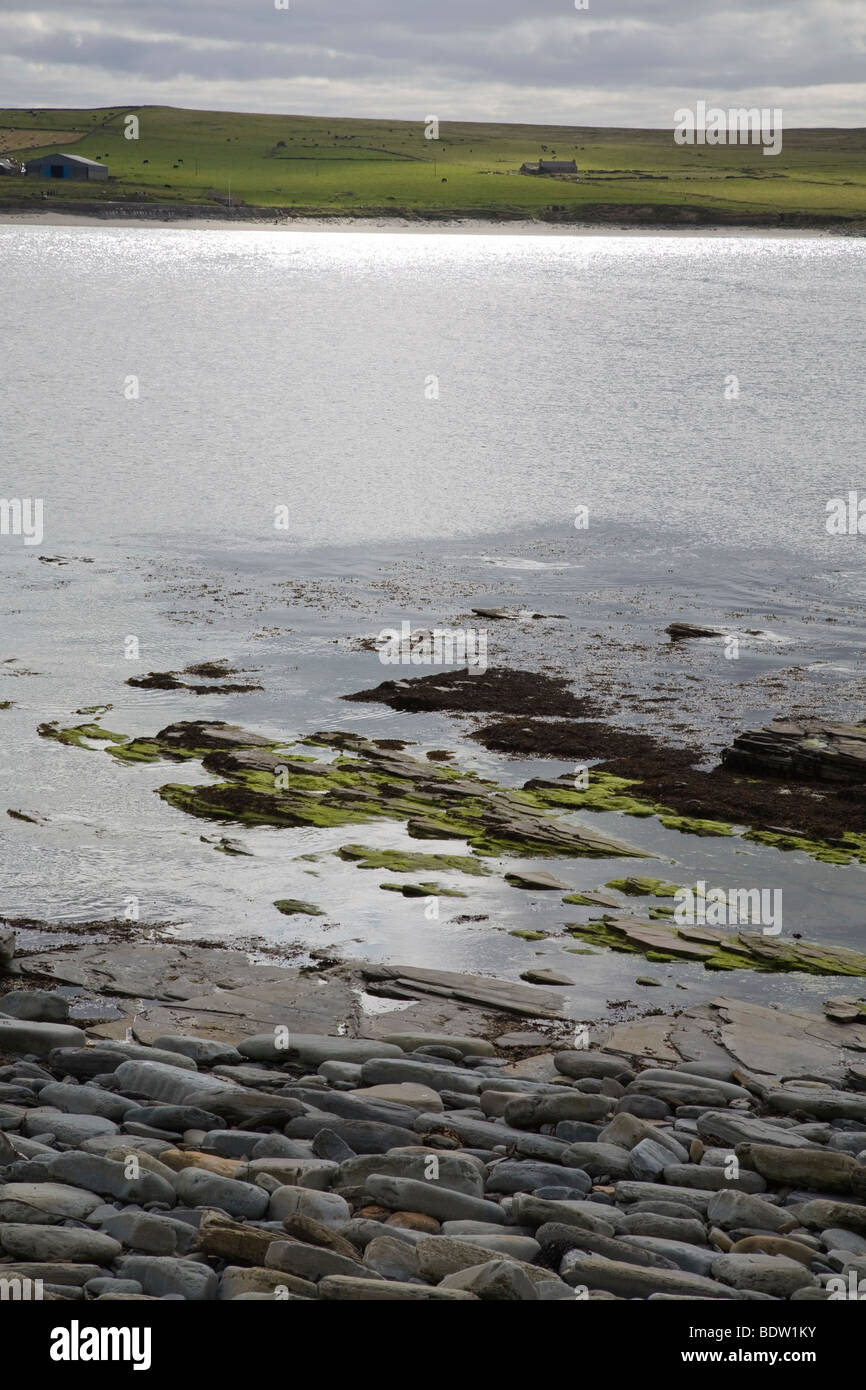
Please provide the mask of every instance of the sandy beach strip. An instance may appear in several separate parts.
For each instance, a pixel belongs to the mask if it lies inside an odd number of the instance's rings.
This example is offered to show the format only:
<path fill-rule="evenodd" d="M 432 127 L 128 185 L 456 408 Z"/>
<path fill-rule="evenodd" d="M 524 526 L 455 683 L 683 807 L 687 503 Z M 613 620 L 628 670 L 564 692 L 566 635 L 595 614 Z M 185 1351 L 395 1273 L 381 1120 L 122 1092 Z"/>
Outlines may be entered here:
<path fill-rule="evenodd" d="M 752 238 L 810 238 L 850 234 L 842 228 L 755 227 L 731 225 L 674 227 L 604 223 L 552 223 L 530 220 L 496 221 L 470 218 L 448 221 L 366 217 L 263 217 L 236 219 L 227 216 L 212 218 L 124 214 L 95 215 L 35 210 L 0 212 L 0 225 L 23 225 L 61 227 L 143 227 L 184 230 L 280 231 L 298 233 L 358 233 L 416 235 L 535 236 L 553 237 L 590 236 Z"/>

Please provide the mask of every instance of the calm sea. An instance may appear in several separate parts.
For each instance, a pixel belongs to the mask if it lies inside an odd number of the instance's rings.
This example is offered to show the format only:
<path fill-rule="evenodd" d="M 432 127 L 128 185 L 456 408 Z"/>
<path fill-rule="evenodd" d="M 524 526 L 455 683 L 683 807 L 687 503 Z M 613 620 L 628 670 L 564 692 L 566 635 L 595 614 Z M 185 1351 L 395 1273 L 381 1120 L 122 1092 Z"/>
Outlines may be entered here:
<path fill-rule="evenodd" d="M 174 770 L 120 767 L 102 753 L 61 747 L 36 736 L 40 721 L 81 722 L 79 710 L 107 704 L 106 727 L 147 734 L 175 719 L 212 716 L 283 734 L 346 726 L 453 748 L 464 764 L 516 783 L 538 770 L 484 753 L 455 722 L 339 703 L 339 695 L 389 676 L 359 640 L 394 622 L 460 622 L 476 603 L 522 604 L 567 616 L 567 624 L 514 625 L 493 643 L 502 660 L 558 668 L 581 685 L 607 671 L 611 718 L 631 723 L 623 691 L 682 675 L 683 707 L 716 747 L 725 718 L 733 728 L 796 706 L 862 717 L 866 537 L 827 534 L 827 501 L 865 487 L 862 402 L 864 242 L 845 238 L 415 235 L 2 225 L 2 498 L 41 500 L 43 525 L 35 543 L 0 533 L 0 700 L 14 703 L 0 714 L 0 913 L 75 921 L 121 915 L 130 895 L 140 900 L 142 921 L 174 921 L 180 934 L 334 946 L 346 953 L 516 974 L 532 962 L 582 970 L 586 1008 L 612 993 L 622 958 L 529 954 L 507 931 L 555 910 L 489 884 L 473 890 L 479 922 L 424 924 L 414 906 L 330 855 L 341 835 L 239 831 L 254 857 L 228 858 L 200 839 L 213 829 L 171 810 L 152 793 Z M 661 877 L 784 885 L 802 932 L 862 944 L 862 872 L 724 841 L 696 841 L 641 820 L 609 826 L 662 858 Z M 201 696 L 130 689 L 127 676 L 225 656 L 265 689 L 246 696 Z M 673 618 L 732 623 L 768 634 L 744 646 L 742 665 L 658 645 Z M 282 919 L 270 904 L 286 895 L 321 901 L 328 923 Z M 562 869 L 574 887 L 602 883 L 617 867 L 577 860 Z M 123 644 L 133 635 L 142 654 L 133 671 Z M 6 818 L 7 807 L 45 819 L 41 825 Z M 322 866 L 294 860 L 311 849 L 324 853 Z"/>

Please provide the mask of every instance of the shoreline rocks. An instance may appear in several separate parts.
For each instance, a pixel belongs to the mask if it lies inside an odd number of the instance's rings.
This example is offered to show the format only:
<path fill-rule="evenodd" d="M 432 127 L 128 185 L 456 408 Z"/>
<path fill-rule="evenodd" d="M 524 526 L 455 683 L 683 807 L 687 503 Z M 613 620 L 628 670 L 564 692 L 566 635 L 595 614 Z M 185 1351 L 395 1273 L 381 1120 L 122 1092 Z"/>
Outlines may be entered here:
<path fill-rule="evenodd" d="M 785 1077 L 752 1074 L 728 1056 L 664 1065 L 646 1054 L 559 1048 L 532 1071 L 482 1039 L 405 1031 L 379 1039 L 292 1033 L 286 1050 L 268 1034 L 248 1037 L 236 1050 L 190 1034 L 159 1035 L 159 1047 L 88 1039 L 82 1029 L 13 1019 L 0 1054 L 0 1279 L 41 1278 L 47 1298 L 79 1301 L 139 1298 L 217 1301 L 280 1299 L 342 1301 L 554 1301 L 578 1298 L 778 1301 L 837 1298 L 866 1263 L 866 1098 L 837 1077 L 822 1081 L 795 1065 Z M 820 1029 L 846 1028 L 815 1016 Z"/>

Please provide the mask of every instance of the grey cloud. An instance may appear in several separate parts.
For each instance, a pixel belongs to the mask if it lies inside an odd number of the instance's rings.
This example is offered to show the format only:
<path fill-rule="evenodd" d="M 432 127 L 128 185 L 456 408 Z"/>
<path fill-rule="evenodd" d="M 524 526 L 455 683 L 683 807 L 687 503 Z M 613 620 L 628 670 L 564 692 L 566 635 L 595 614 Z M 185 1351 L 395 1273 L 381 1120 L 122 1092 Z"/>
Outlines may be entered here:
<path fill-rule="evenodd" d="M 696 93 L 721 102 L 783 91 L 795 105 L 800 123 L 862 123 L 848 114 L 862 108 L 866 10 L 860 0 L 742 0 L 729 10 L 712 0 L 589 0 L 590 10 L 576 11 L 572 0 L 292 0 L 290 11 L 276 10 L 272 0 L 95 0 L 53 0 L 29 13 L 6 0 L 6 41 L 0 71 L 9 102 L 53 104 L 75 100 L 85 105 L 121 100 L 164 101 L 169 91 L 191 93 L 179 103 L 268 109 L 272 91 L 282 82 L 289 88 L 281 109 L 301 109 L 289 96 L 294 85 L 316 94 L 316 112 L 415 118 L 428 96 L 446 95 L 453 118 L 527 119 L 592 121 L 592 102 L 603 108 L 603 123 L 668 124 L 672 101 Z"/>

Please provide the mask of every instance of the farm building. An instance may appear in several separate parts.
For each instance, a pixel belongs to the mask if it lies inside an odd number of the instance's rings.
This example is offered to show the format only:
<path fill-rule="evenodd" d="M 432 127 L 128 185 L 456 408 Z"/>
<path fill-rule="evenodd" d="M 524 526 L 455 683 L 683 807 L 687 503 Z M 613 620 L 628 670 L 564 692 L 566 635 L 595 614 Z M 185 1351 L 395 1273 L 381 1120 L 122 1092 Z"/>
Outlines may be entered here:
<path fill-rule="evenodd" d="M 57 179 L 73 179 L 91 181 L 105 181 L 108 177 L 108 166 L 86 158 L 66 153 L 55 153 L 25 161 L 25 173 L 29 176 Z"/>
<path fill-rule="evenodd" d="M 13 176 L 18 175 L 22 172 L 20 164 L 13 159 L 4 157 L 0 159 L 0 176 Z"/>
<path fill-rule="evenodd" d="M 524 163 L 519 171 L 523 174 L 542 175 L 551 174 L 577 174 L 578 170 L 575 160 L 549 160 L 541 159 L 535 163 Z"/>

